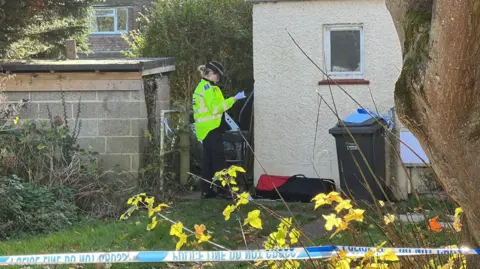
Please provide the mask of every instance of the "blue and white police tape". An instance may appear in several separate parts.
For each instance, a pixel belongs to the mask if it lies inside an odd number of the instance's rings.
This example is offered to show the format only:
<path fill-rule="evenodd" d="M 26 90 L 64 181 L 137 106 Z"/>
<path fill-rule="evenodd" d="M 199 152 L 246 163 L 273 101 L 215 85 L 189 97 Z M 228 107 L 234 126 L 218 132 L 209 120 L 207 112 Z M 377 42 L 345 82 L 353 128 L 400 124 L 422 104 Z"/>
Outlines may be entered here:
<path fill-rule="evenodd" d="M 296 260 L 323 259 L 332 257 L 337 255 L 341 250 L 346 251 L 346 255 L 350 257 L 362 257 L 370 250 L 377 250 L 373 247 L 343 246 L 316 246 L 314 247 L 298 248 L 267 250 L 242 250 L 220 251 L 142 251 L 108 252 L 75 253 L 57 254 L 28 255 L 10 256 L 0 256 L 0 266 L 11 265 L 35 265 L 58 264 L 81 264 L 104 263 L 143 263 L 156 262 L 160 263 L 175 262 L 233 262 L 267 260 Z M 380 255 L 389 249 L 398 256 L 429 255 L 449 255 L 453 254 L 476 255 L 480 254 L 480 249 L 458 248 L 453 249 L 447 248 L 381 248 L 375 252 Z"/>

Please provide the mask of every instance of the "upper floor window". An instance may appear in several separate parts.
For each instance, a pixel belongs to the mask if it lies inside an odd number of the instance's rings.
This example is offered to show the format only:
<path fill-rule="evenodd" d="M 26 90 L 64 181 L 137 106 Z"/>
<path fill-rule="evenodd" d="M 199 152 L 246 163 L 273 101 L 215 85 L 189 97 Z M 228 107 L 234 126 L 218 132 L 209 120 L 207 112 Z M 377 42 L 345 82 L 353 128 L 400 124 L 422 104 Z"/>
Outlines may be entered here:
<path fill-rule="evenodd" d="M 94 13 L 92 17 L 92 23 L 93 33 L 95 34 L 124 33 L 128 31 L 128 8 L 104 8 L 94 7 Z"/>
<path fill-rule="evenodd" d="M 333 78 L 348 79 L 363 79 L 364 71 L 364 53 L 363 30 L 363 25 L 327 25 L 325 28 L 324 44 L 326 57 L 327 74 Z"/>

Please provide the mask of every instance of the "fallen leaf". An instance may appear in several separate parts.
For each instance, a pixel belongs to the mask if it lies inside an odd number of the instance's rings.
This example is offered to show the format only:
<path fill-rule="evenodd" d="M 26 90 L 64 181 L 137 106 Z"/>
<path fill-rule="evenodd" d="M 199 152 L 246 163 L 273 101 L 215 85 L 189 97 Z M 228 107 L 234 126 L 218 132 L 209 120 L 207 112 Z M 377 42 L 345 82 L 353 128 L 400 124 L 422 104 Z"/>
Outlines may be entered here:
<path fill-rule="evenodd" d="M 79 244 L 78 243 L 74 243 L 73 248 L 74 249 L 78 249 L 79 248 Z"/>
<path fill-rule="evenodd" d="M 435 217 L 429 220 L 429 227 L 432 231 L 436 232 L 440 232 L 442 229 L 441 230 L 441 226 L 438 222 L 438 216 Z"/>

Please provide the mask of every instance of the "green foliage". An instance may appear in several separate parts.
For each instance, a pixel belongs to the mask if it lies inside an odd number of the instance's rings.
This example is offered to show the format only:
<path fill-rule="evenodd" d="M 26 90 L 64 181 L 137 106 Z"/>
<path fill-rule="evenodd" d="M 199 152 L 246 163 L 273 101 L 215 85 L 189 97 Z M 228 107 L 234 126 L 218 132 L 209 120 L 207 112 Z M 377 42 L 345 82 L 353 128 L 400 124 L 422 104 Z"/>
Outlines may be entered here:
<path fill-rule="evenodd" d="M 3 58 L 10 58 L 14 59 L 35 57 L 54 58 L 64 56 L 64 44 L 66 39 L 72 39 L 76 40 L 78 47 L 81 51 L 88 51 L 87 40 L 87 35 L 90 31 L 89 18 L 90 6 L 93 0 L 58 0 L 54 1 L 40 0 L 17 0 L 13 1 L 0 1 L 0 15 L 2 23 L 0 30 L 0 56 Z"/>
<path fill-rule="evenodd" d="M 0 239 L 4 239 L 15 236 L 19 234 L 35 234 L 56 231 L 66 227 L 77 218 L 77 208 L 73 203 L 73 194 L 71 190 L 62 186 L 48 188 L 25 182 L 17 176 L 0 177 L 0 204 L 3 204 L 0 208 Z"/>
<path fill-rule="evenodd" d="M 68 119 L 66 106 L 64 98 L 62 98 L 63 110 L 63 115 L 52 115 L 47 107 L 49 120 L 40 121 L 36 120 L 27 121 L 17 118 L 10 108 L 6 109 L 8 116 L 3 119 L 8 121 L 0 127 L 0 176 L 10 176 L 15 175 L 23 179 L 30 184 L 49 188 L 62 187 L 72 190 L 74 203 L 87 215 L 97 217 L 117 215 L 121 208 L 120 200 L 130 195 L 129 191 L 135 187 L 130 184 L 132 180 L 127 174 L 115 171 L 111 172 L 103 172 L 98 166 L 98 153 L 91 149 L 86 150 L 81 148 L 76 141 L 82 127 L 80 117 L 81 111 L 77 109 L 75 121 Z"/>
<path fill-rule="evenodd" d="M 0 134 L 0 147 L 2 151 L 0 155 L 0 174 L 15 174 L 31 182 L 47 185 L 52 185 L 70 180 L 68 176 L 70 171 L 69 166 L 72 162 L 77 160 L 82 164 L 82 168 L 86 168 L 86 163 L 82 160 L 94 160 L 85 152 L 81 151 L 75 144 L 80 128 L 77 120 L 74 127 L 74 131 L 70 134 L 70 126 L 66 114 L 63 118 L 58 115 L 52 116 L 48 108 L 50 121 L 29 121 L 22 124 L 11 122 L 10 125 L 6 125 Z M 96 166 L 95 162 L 89 164 L 91 172 L 95 172 Z M 58 168 L 68 168 L 60 170 Z"/>
<path fill-rule="evenodd" d="M 158 57 L 176 57 L 176 70 L 171 77 L 172 96 L 174 100 L 190 100 L 192 91 L 199 78 L 197 67 L 211 60 L 217 60 L 225 66 L 227 74 L 226 79 L 220 83 L 223 87 L 224 94 L 228 96 L 238 91 L 251 89 L 253 85 L 252 5 L 242 0 L 173 0 L 169 1 L 157 1 L 150 13 L 142 17 L 143 26 L 137 31 L 130 33 L 126 39 L 133 51 L 129 56 Z"/>

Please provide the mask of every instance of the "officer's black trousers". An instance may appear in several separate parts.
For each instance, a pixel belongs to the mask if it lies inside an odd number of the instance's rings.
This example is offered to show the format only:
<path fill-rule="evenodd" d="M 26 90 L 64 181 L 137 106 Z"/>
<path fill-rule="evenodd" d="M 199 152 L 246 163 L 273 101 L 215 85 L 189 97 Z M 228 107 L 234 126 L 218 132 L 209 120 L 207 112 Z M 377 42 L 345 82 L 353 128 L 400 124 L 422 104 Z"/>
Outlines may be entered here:
<path fill-rule="evenodd" d="M 226 164 L 224 148 L 222 137 L 222 133 L 219 127 L 209 132 L 206 137 L 203 141 L 203 153 L 202 157 L 201 166 L 202 177 L 207 180 L 212 181 L 215 173 L 222 170 L 226 168 Z M 210 183 L 206 182 L 202 180 L 200 184 L 202 192 L 206 193 L 213 194 L 213 189 L 210 188 Z"/>

